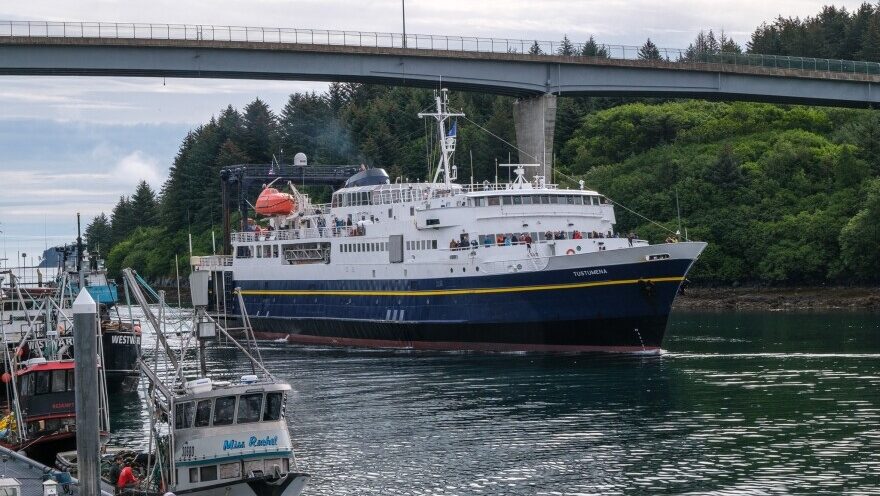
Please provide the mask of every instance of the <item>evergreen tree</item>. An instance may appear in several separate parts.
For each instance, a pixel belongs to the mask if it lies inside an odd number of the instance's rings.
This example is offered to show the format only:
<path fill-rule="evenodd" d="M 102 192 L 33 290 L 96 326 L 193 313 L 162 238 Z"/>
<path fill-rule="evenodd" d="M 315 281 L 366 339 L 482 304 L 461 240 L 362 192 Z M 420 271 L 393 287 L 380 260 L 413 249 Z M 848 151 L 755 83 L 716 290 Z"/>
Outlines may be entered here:
<path fill-rule="evenodd" d="M 266 103 L 258 98 L 245 107 L 243 119 L 244 123 L 244 129 L 242 143 L 244 151 L 250 159 L 257 163 L 270 163 L 272 158 L 277 138 L 277 121 L 276 117 Z"/>
<path fill-rule="evenodd" d="M 134 194 L 130 200 L 131 207 L 136 217 L 138 227 L 150 227 L 158 224 L 158 203 L 155 193 L 152 189 L 143 179 L 137 186 Z"/>
<path fill-rule="evenodd" d="M 570 39 L 565 35 L 562 40 L 558 49 L 557 50 L 557 55 L 567 56 L 571 56 L 575 55 L 576 51 L 574 46 Z"/>
<path fill-rule="evenodd" d="M 107 216 L 103 212 L 94 218 L 90 224 L 86 227 L 85 232 L 86 242 L 88 251 L 92 253 L 97 253 L 104 256 L 109 253 L 112 246 L 112 241 L 113 237 L 111 223 Z"/>
<path fill-rule="evenodd" d="M 728 54 L 742 54 L 742 48 L 736 41 L 731 38 L 726 36 L 726 33 L 722 30 L 720 37 L 719 45 L 719 49 L 721 53 Z"/>
<path fill-rule="evenodd" d="M 861 47 L 857 55 L 860 60 L 876 62 L 880 61 L 880 12 L 875 11 L 872 15 L 867 29 L 863 34 Z"/>
<path fill-rule="evenodd" d="M 544 53 L 539 44 L 536 40 L 534 42 L 529 49 L 528 53 L 534 55 L 543 55 Z"/>
<path fill-rule="evenodd" d="M 643 46 L 639 48 L 638 53 L 638 58 L 644 60 L 663 60 L 658 47 L 651 41 L 649 37 Z"/>
<path fill-rule="evenodd" d="M 581 50 L 581 55 L 587 57 L 608 58 L 609 54 L 607 48 L 603 45 L 598 45 L 593 36 L 590 36 L 587 42 L 583 46 Z"/>
<path fill-rule="evenodd" d="M 111 241 L 114 246 L 123 240 L 133 232 L 137 227 L 137 214 L 133 209 L 130 200 L 122 195 L 111 213 L 110 223 L 111 221 Z"/>
<path fill-rule="evenodd" d="M 721 150 L 718 157 L 712 166 L 708 170 L 706 176 L 706 180 L 722 189 L 728 189 L 735 188 L 741 184 L 742 176 L 739 163 L 733 152 L 732 148 L 726 144 Z"/>

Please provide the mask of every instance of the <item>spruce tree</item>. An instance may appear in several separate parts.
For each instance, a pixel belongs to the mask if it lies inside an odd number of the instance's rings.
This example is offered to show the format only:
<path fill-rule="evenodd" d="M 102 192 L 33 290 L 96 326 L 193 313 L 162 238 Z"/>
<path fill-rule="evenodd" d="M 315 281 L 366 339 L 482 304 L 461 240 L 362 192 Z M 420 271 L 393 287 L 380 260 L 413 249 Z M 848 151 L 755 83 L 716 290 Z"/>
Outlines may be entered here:
<path fill-rule="evenodd" d="M 136 216 L 136 225 L 139 227 L 150 227 L 155 226 L 158 222 L 158 204 L 155 193 L 152 189 L 143 179 L 139 183 L 130 201 L 132 210 Z"/>
<path fill-rule="evenodd" d="M 86 228 L 85 233 L 87 248 L 90 253 L 96 253 L 106 257 L 112 247 L 112 230 L 110 221 L 103 211 L 100 215 L 96 216 Z"/>
<path fill-rule="evenodd" d="M 587 42 L 583 46 L 581 50 L 581 55 L 587 57 L 608 58 L 609 54 L 607 48 L 603 45 L 599 46 L 593 36 L 590 36 Z"/>
<path fill-rule="evenodd" d="M 880 61 L 880 12 L 875 11 L 872 15 L 867 29 L 863 34 L 861 48 L 858 53 L 858 57 L 860 60 L 876 62 Z"/>
<path fill-rule="evenodd" d="M 644 60 L 663 60 L 658 47 L 651 41 L 649 37 L 643 46 L 639 48 L 638 53 L 638 58 Z"/>
<path fill-rule="evenodd" d="M 137 227 L 137 216 L 132 208 L 130 200 L 125 196 L 121 196 L 111 214 L 110 223 L 111 221 L 111 244 L 114 246 L 127 238 Z"/>
<path fill-rule="evenodd" d="M 258 163 L 270 163 L 277 140 L 277 118 L 265 102 L 257 98 L 244 108 L 244 133 L 242 143 L 245 153 L 254 161 Z"/>
<path fill-rule="evenodd" d="M 529 49 L 528 53 L 534 55 L 540 55 L 544 54 L 544 53 L 539 44 L 536 40 Z"/>
<path fill-rule="evenodd" d="M 562 40 L 558 49 L 557 50 L 557 55 L 567 56 L 571 56 L 575 55 L 575 48 L 573 44 L 567 36 L 566 34 Z"/>

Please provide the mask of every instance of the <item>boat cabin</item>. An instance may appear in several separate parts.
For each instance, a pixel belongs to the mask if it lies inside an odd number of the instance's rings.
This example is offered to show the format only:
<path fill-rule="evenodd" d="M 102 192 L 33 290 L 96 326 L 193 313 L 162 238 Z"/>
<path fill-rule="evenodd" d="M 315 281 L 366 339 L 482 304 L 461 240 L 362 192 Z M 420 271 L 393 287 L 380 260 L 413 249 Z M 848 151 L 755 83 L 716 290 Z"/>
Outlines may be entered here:
<path fill-rule="evenodd" d="M 25 362 L 25 367 L 17 372 L 17 384 L 22 414 L 25 419 L 28 437 L 33 438 L 49 433 L 57 433 L 61 431 L 75 431 L 74 360 L 48 361 L 44 358 L 34 358 Z"/>
<path fill-rule="evenodd" d="M 174 427 L 174 458 L 177 490 L 196 489 L 237 480 L 258 480 L 279 478 L 291 470 L 293 452 L 285 418 L 285 407 L 290 386 L 286 384 L 268 383 L 245 383 L 225 386 L 221 384 L 216 386 L 203 378 L 198 386 L 175 398 L 171 423 Z"/>

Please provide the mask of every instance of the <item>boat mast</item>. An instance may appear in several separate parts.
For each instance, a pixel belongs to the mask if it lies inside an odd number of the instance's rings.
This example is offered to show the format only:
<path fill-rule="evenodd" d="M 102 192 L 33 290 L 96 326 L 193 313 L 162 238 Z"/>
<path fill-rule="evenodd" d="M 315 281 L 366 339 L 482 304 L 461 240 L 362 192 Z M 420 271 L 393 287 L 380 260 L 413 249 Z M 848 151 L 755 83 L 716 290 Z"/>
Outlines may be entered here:
<path fill-rule="evenodd" d="M 435 99 L 437 111 L 433 113 L 419 113 L 418 116 L 422 118 L 429 117 L 434 117 L 438 124 L 438 134 L 441 154 L 439 165 L 432 182 L 437 185 L 442 175 L 443 184 L 448 189 L 455 178 L 451 173 L 451 157 L 455 150 L 456 139 L 456 135 L 447 136 L 446 127 L 446 121 L 451 117 L 463 117 L 464 113 L 450 113 L 448 110 L 448 89 L 442 88 L 439 94 L 435 94 Z"/>

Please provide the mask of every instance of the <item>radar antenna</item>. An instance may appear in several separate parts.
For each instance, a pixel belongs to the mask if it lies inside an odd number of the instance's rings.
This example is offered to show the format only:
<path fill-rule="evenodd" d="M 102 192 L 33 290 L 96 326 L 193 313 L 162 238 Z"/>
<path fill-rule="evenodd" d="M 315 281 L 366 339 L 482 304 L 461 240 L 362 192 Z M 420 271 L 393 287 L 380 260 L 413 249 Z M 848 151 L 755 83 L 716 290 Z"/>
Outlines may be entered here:
<path fill-rule="evenodd" d="M 448 107 L 448 89 L 442 88 L 439 95 L 435 94 L 435 98 L 437 111 L 432 113 L 419 113 L 418 116 L 422 118 L 428 117 L 432 117 L 438 122 L 438 132 L 441 155 L 438 167 L 433 179 L 433 183 L 437 184 L 441 178 L 441 173 L 444 185 L 449 189 L 451 181 L 455 179 L 455 175 L 451 163 L 451 157 L 455 150 L 457 134 L 457 125 L 455 121 L 447 134 L 446 121 L 453 117 L 464 117 L 464 113 L 450 113 Z"/>

